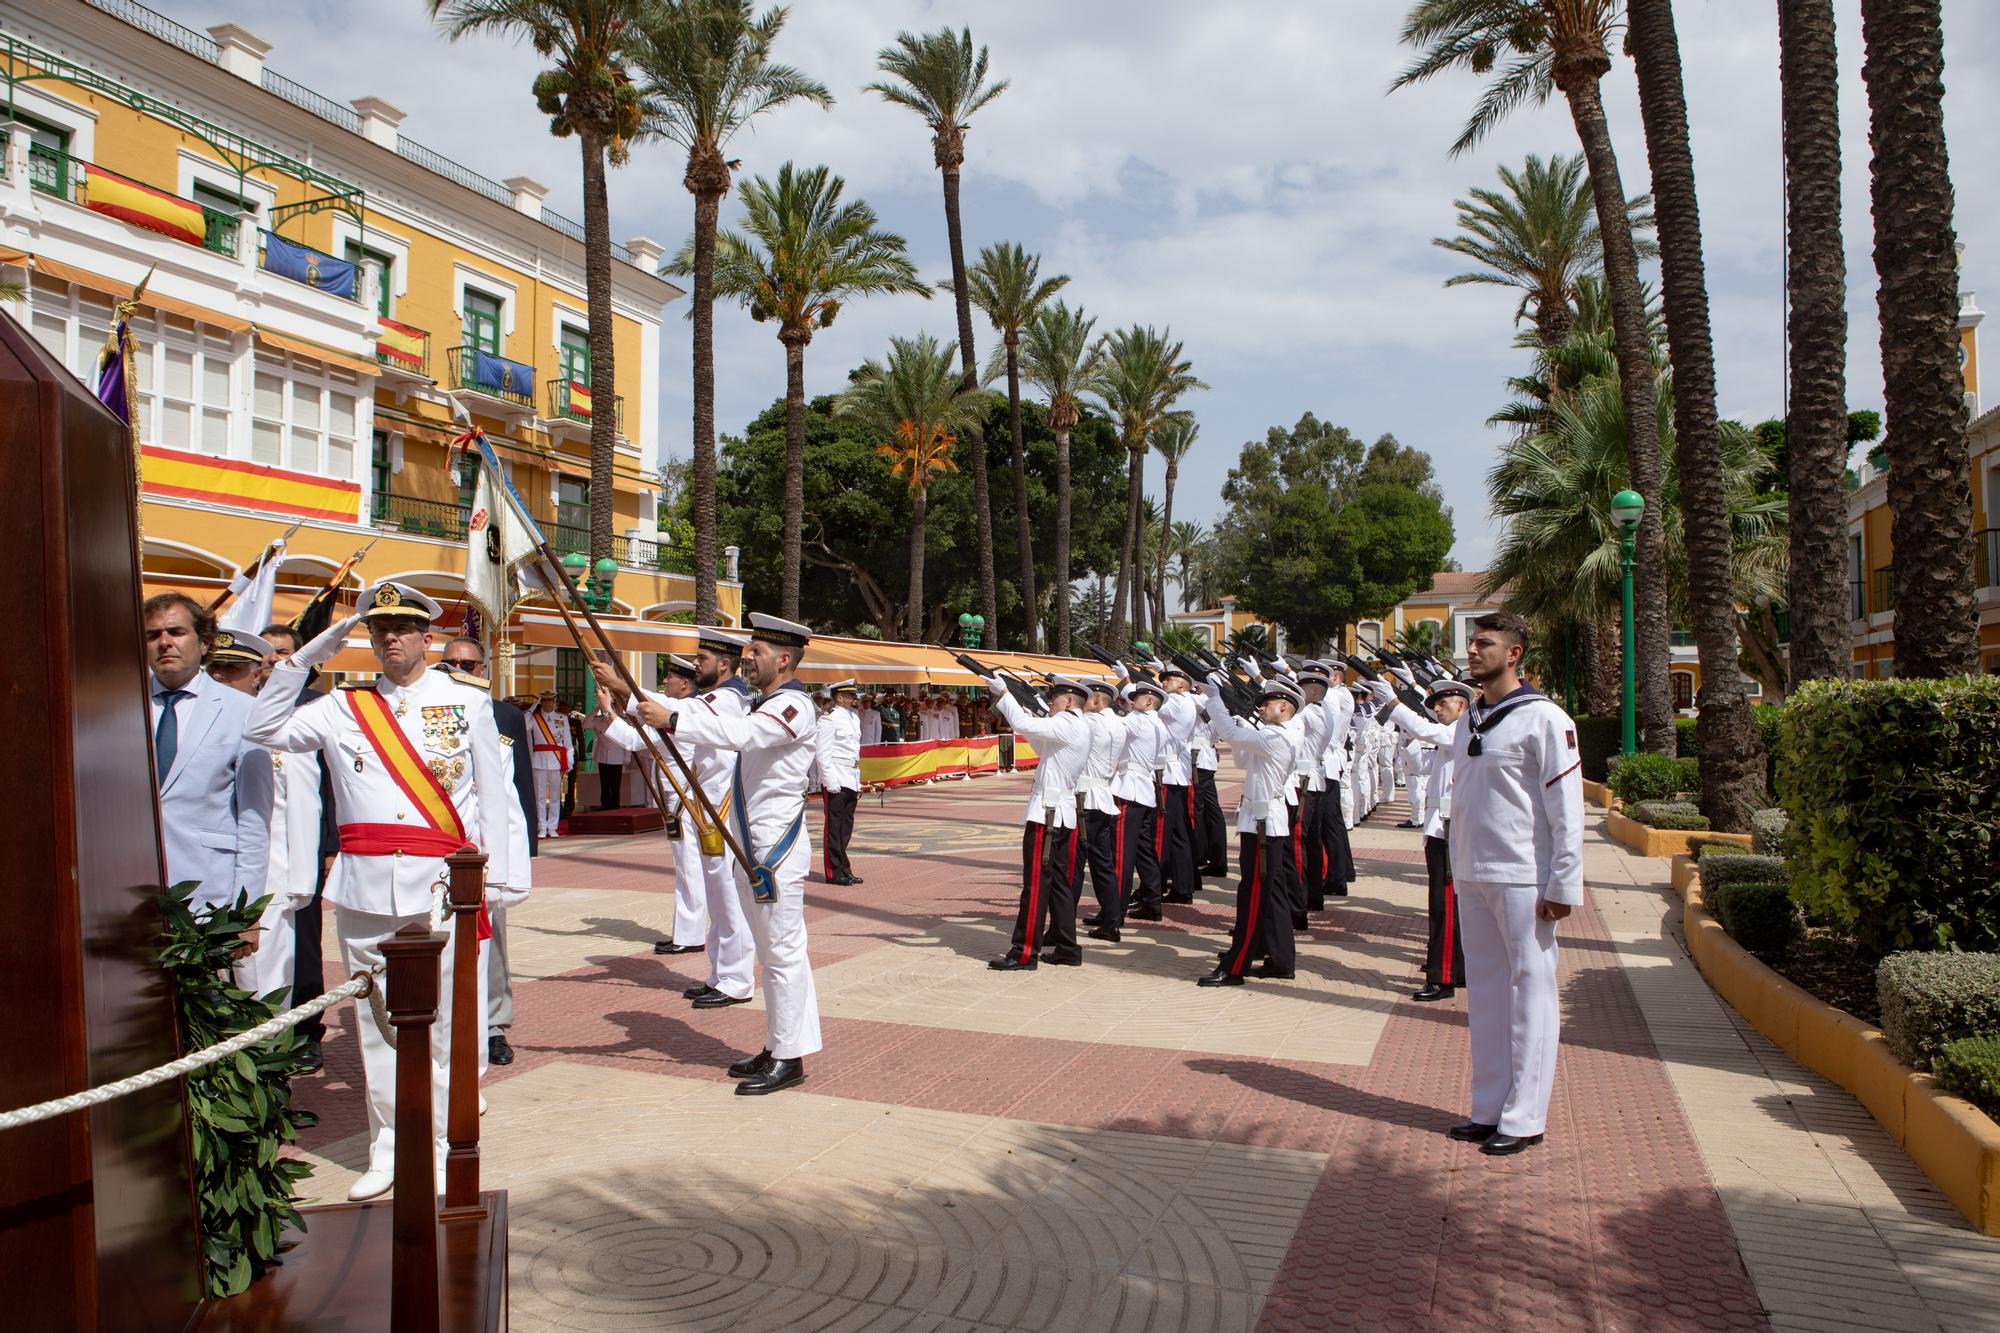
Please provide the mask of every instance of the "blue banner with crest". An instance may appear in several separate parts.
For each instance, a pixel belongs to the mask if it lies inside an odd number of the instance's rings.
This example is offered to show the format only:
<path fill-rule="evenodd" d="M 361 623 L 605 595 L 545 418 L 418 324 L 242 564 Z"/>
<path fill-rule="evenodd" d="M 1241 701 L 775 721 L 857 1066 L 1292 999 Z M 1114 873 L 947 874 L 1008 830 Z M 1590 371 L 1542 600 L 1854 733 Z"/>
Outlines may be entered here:
<path fill-rule="evenodd" d="M 349 300 L 356 299 L 358 276 L 356 265 L 266 232 L 263 266 L 266 270 Z"/>
<path fill-rule="evenodd" d="M 532 367 L 483 350 L 476 350 L 472 379 L 478 385 L 505 393 L 532 396 L 534 388 L 534 371 Z"/>

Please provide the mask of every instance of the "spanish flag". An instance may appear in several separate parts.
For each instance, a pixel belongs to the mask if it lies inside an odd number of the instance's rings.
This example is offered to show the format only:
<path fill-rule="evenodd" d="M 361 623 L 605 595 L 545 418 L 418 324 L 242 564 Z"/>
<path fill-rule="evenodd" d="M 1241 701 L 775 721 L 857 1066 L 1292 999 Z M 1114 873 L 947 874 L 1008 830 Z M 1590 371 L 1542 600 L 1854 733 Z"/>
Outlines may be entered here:
<path fill-rule="evenodd" d="M 118 176 L 92 164 L 85 183 L 85 201 L 90 209 L 198 246 L 203 244 L 206 236 L 206 219 L 201 207 L 190 202 Z"/>
<path fill-rule="evenodd" d="M 588 420 L 592 414 L 592 402 L 590 386 L 571 380 L 569 387 L 569 410 L 574 415 Z"/>
<path fill-rule="evenodd" d="M 379 329 L 376 345 L 379 354 L 415 369 L 421 369 L 424 365 L 425 335 L 422 331 L 382 316 L 378 319 Z"/>

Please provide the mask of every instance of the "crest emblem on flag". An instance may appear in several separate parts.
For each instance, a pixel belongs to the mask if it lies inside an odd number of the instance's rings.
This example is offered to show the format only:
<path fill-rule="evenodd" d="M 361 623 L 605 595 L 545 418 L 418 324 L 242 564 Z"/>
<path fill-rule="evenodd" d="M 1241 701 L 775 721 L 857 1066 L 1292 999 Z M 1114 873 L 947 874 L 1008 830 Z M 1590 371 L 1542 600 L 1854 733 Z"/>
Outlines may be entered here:
<path fill-rule="evenodd" d="M 489 514 L 486 508 L 480 507 L 471 517 L 468 523 L 468 533 L 478 533 L 484 530 L 489 520 Z"/>

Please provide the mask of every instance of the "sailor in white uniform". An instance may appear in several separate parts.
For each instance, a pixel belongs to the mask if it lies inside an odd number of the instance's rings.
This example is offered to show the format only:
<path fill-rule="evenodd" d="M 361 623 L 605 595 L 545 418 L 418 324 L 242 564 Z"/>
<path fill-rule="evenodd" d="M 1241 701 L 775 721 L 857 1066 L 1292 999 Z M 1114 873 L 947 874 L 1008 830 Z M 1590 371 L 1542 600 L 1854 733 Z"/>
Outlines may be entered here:
<path fill-rule="evenodd" d="M 1194 836 L 1195 798 L 1192 746 L 1200 711 L 1190 678 L 1178 666 L 1161 665 L 1159 687 L 1165 693 L 1157 714 L 1167 733 L 1167 742 L 1161 754 L 1160 793 L 1155 842 L 1159 858 L 1164 902 L 1189 904 L 1201 883 L 1196 867 Z"/>
<path fill-rule="evenodd" d="M 364 593 L 362 613 L 339 622 L 272 669 L 254 704 L 245 737 L 284 755 L 322 754 L 328 762 L 342 845 L 324 888 L 324 901 L 334 904 L 344 973 L 371 970 L 382 962 L 381 944 L 406 924 L 434 925 L 449 874 L 444 858 L 468 843 L 485 852 L 487 903 L 504 909 L 526 899 L 529 873 L 525 821 L 508 819 L 516 794 L 511 757 L 499 739 L 489 694 L 426 666 L 431 624 L 442 609 L 430 597 L 404 585 L 386 581 Z M 396 1054 L 371 1013 L 357 1022 L 366 1090 L 370 1147 L 368 1168 L 349 1191 L 353 1200 L 379 1196 L 393 1184 Z M 309 671 L 338 655 L 351 629 L 364 622 L 382 673 L 377 679 L 299 701 Z M 443 1003 L 432 1029 L 433 1121 L 440 1188 L 444 1159 L 452 1006 Z M 440 995 L 451 995 L 455 950 L 449 942 L 441 957 Z M 476 1046 L 485 1051 L 485 974 L 481 966 Z M 446 913 L 445 932 L 455 931 L 458 918 Z"/>
<path fill-rule="evenodd" d="M 1167 698 L 1160 685 L 1138 680 L 1124 687 L 1129 712 L 1117 719 L 1121 743 L 1113 767 L 1111 793 L 1118 807 L 1114 832 L 1114 880 L 1117 890 L 1115 910 L 1089 931 L 1093 937 L 1118 942 L 1123 925 L 1129 920 L 1162 921 L 1163 881 L 1157 850 L 1156 778 L 1170 739 L 1157 711 Z"/>
<path fill-rule="evenodd" d="M 1449 1131 L 1455 1139 L 1480 1142 L 1486 1154 L 1510 1155 L 1543 1140 L 1557 1060 L 1560 1020 L 1556 945 L 1557 923 L 1583 901 L 1581 776 L 1575 724 L 1556 702 L 1519 680 L 1519 665 L 1528 645 L 1528 627 L 1517 615 L 1498 611 L 1474 619 L 1466 672 L 1482 689 L 1468 714 L 1449 727 L 1417 717 L 1397 704 L 1387 683 L 1371 683 L 1371 692 L 1394 707 L 1393 715 L 1404 730 L 1450 749 L 1452 776 L 1449 852 L 1462 918 L 1472 1052 L 1471 1119 Z"/>
<path fill-rule="evenodd" d="M 1288 980 L 1294 975 L 1295 951 L 1288 903 L 1272 884 L 1271 859 L 1289 854 L 1287 786 L 1295 771 L 1298 731 L 1288 726 L 1303 701 L 1302 693 L 1287 680 L 1265 679 L 1255 722 L 1229 715 L 1222 700 L 1216 676 L 1203 683 L 1209 710 L 1220 739 L 1228 743 L 1244 774 L 1237 821 L 1241 875 L 1231 942 L 1214 971 L 1198 979 L 1201 986 L 1242 986 L 1246 975 Z M 1264 962 L 1253 974 L 1249 966 L 1261 958 Z"/>
<path fill-rule="evenodd" d="M 1195 783 L 1195 844 L 1198 874 L 1204 877 L 1226 878 L 1228 874 L 1227 850 L 1228 832 L 1216 784 L 1219 758 L 1212 721 L 1205 703 L 1199 710 L 1197 724 L 1190 742 Z"/>
<path fill-rule="evenodd" d="M 1122 910 L 1121 885 L 1117 878 L 1119 804 L 1112 791 L 1112 781 L 1126 737 L 1122 719 L 1115 708 L 1116 686 L 1102 679 L 1088 681 L 1091 694 L 1081 710 L 1091 729 L 1090 748 L 1077 790 L 1081 808 L 1081 860 L 1088 868 L 1098 911 L 1083 921 L 1093 935 L 1108 922 L 1115 922 Z"/>
<path fill-rule="evenodd" d="M 858 711 L 858 686 L 854 678 L 835 683 L 829 690 L 832 706 L 822 715 L 816 735 L 817 771 L 824 808 L 823 874 L 829 884 L 844 886 L 859 885 L 865 881 L 853 873 L 848 854 L 861 787 L 859 759 L 861 727 Z"/>
<path fill-rule="evenodd" d="M 1044 956 L 1054 965 L 1080 966 L 1083 955 L 1076 939 L 1075 849 L 1077 816 L 1076 791 L 1087 764 L 1092 732 L 1079 707 L 1091 691 L 1082 681 L 1052 676 L 1047 691 L 1049 714 L 1037 718 L 1012 697 L 1004 681 L 996 675 L 988 680 L 998 710 L 1017 734 L 1030 742 L 1040 758 L 1023 823 L 1023 880 L 1019 906 L 1008 953 L 987 965 L 995 971 L 1035 970 Z"/>
<path fill-rule="evenodd" d="M 629 706 L 638 720 L 688 741 L 739 755 L 727 826 L 750 866 L 731 856 L 731 870 L 753 939 L 767 1007 L 767 1044 L 760 1053 L 729 1066 L 738 1095 L 764 1095 L 800 1083 L 805 1079 L 804 1058 L 822 1048 L 819 1011 L 808 951 L 803 891 L 812 853 L 804 813 L 807 786 L 815 760 L 814 737 L 820 719 L 808 692 L 795 676 L 812 633 L 805 625 L 760 613 L 750 613 L 751 636 L 745 657 L 750 686 L 758 691 L 746 715 L 735 716 L 699 696 L 685 700 L 634 699 Z M 622 687 L 607 663 L 594 666 L 601 684 L 622 695 Z"/>
<path fill-rule="evenodd" d="M 876 703 L 876 696 L 870 695 L 858 715 L 860 726 L 860 744 L 865 746 L 883 744 L 883 719 Z"/>
<path fill-rule="evenodd" d="M 698 815 L 684 808 L 674 786 L 664 786 L 670 808 L 662 812 L 669 824 L 670 854 L 674 870 L 675 910 L 671 939 L 655 941 L 653 949 L 657 956 L 675 956 L 707 950 L 715 933 L 709 904 L 715 896 L 695 829 Z M 697 668 L 694 662 L 675 654 L 667 654 L 658 692 L 665 698 L 685 699 L 696 691 Z M 600 708 L 612 719 L 603 725 L 604 734 L 638 755 L 651 757 L 636 725 L 611 710 L 612 699 L 600 694 Z M 746 960 L 751 950 L 746 926 L 738 933 Z M 717 876 L 733 899 L 733 886 L 727 882 L 726 867 L 718 869 Z M 676 772 L 674 780 L 680 791 L 687 791 L 687 780 Z M 747 988 L 738 987 L 747 997 Z"/>
<path fill-rule="evenodd" d="M 1355 875 L 1348 830 L 1351 797 L 1345 777 L 1347 766 L 1346 741 L 1353 722 L 1354 700 L 1344 681 L 1345 665 L 1332 660 L 1315 663 L 1329 674 L 1330 687 L 1322 705 L 1325 715 L 1322 753 L 1318 756 L 1324 789 L 1318 811 L 1320 826 L 1318 840 L 1322 858 L 1321 877 L 1323 896 L 1346 896 Z"/>
<path fill-rule="evenodd" d="M 537 801 L 538 836 L 545 839 L 559 837 L 564 779 L 574 761 L 573 740 L 566 711 L 560 707 L 553 691 L 543 691 L 534 707 L 528 710 L 526 718 Z"/>

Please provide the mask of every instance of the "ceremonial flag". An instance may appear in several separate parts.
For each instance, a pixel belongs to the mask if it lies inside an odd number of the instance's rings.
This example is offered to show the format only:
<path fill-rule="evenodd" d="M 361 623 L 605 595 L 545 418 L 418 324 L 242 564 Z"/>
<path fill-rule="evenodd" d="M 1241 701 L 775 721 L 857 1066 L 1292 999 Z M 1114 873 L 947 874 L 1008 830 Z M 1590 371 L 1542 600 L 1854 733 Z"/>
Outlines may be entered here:
<path fill-rule="evenodd" d="M 218 619 L 218 628 L 259 636 L 264 627 L 270 623 L 275 591 L 275 579 L 286 548 L 286 540 L 281 537 L 270 546 L 257 564 L 232 579 L 228 591 L 234 600 Z"/>
<path fill-rule="evenodd" d="M 592 414 L 592 399 L 590 386 L 572 380 L 569 385 L 569 406 L 572 414 L 588 420 Z"/>
<path fill-rule="evenodd" d="M 90 209 L 198 246 L 205 242 L 207 219 L 200 206 L 150 187 L 122 178 L 92 164 L 88 169 L 85 185 L 85 204 Z"/>
<path fill-rule="evenodd" d="M 355 299 L 358 279 L 357 265 L 267 232 L 262 266 L 266 270 L 347 299 Z"/>
<path fill-rule="evenodd" d="M 465 583 L 467 599 L 497 630 L 505 625 L 513 603 L 516 580 L 530 587 L 546 587 L 544 578 L 521 568 L 536 555 L 545 538 L 505 473 L 485 436 L 475 431 L 460 439 L 468 448 L 476 449 L 479 467 L 468 530 Z"/>
<path fill-rule="evenodd" d="M 378 353 L 412 369 L 422 369 L 425 361 L 425 335 L 423 331 L 384 317 L 378 320 L 379 329 L 376 345 Z"/>
<path fill-rule="evenodd" d="M 133 427 L 131 388 L 127 375 L 127 363 L 130 358 L 130 336 L 128 319 L 121 314 L 100 354 L 97 393 L 99 399 L 128 429 Z"/>

